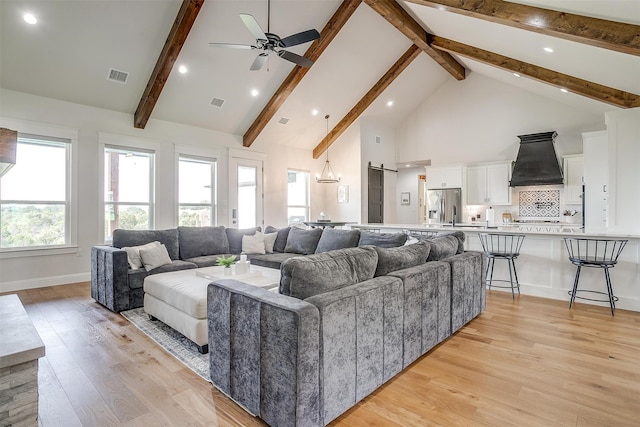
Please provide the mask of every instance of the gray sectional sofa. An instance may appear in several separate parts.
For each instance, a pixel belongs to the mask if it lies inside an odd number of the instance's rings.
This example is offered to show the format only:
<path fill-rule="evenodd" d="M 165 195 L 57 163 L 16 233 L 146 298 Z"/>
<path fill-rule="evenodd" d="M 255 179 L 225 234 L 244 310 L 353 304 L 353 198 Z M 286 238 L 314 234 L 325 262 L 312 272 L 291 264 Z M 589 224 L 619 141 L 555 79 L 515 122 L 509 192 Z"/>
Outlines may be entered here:
<path fill-rule="evenodd" d="M 161 273 L 216 265 L 219 256 L 240 255 L 242 251 L 242 240 L 245 235 L 254 235 L 261 228 L 238 229 L 221 226 L 210 227 L 181 227 L 165 230 L 114 230 L 112 246 L 98 245 L 93 247 L 91 253 L 91 296 L 98 302 L 113 311 L 118 312 L 143 306 L 143 286 L 144 278 L 151 274 Z M 247 255 L 253 265 L 279 269 L 282 262 L 290 258 L 344 248 L 361 246 L 371 244 L 382 246 L 399 246 L 405 243 L 407 236 L 403 233 L 386 234 L 366 232 L 357 230 L 317 229 L 306 230 L 294 227 L 278 229 L 268 226 L 264 233 L 277 233 L 272 253 Z M 143 268 L 131 269 L 125 248 L 136 247 L 155 241 L 165 245 L 171 262 L 148 271 Z"/>
<path fill-rule="evenodd" d="M 485 306 L 485 255 L 479 251 L 458 253 L 456 237 L 447 236 L 396 248 L 368 246 L 336 250 L 287 260 L 282 263 L 279 294 L 230 279 L 216 281 L 208 286 L 208 321 L 211 382 L 248 411 L 274 426 L 325 426 L 483 311 Z"/>

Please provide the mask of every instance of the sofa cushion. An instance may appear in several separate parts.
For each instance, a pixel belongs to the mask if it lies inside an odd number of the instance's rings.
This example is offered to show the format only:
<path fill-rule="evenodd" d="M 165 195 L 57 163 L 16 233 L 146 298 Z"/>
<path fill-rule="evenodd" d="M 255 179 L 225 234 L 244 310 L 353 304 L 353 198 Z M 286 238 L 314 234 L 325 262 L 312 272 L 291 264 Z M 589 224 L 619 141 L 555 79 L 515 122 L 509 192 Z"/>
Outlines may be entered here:
<path fill-rule="evenodd" d="M 179 226 L 178 229 L 179 238 L 180 256 L 181 260 L 210 255 L 224 254 L 229 252 L 229 243 L 224 226 L 205 226 L 201 227 Z"/>
<path fill-rule="evenodd" d="M 288 234 L 287 243 L 284 252 L 294 253 L 306 255 L 315 253 L 318 243 L 323 231 L 322 229 L 318 228 L 306 230 L 296 227 L 290 229 Z"/>
<path fill-rule="evenodd" d="M 323 231 L 318 243 L 315 253 L 320 253 L 332 250 L 348 248 L 353 247 L 357 247 L 359 242 L 360 234 L 360 230 L 345 230 L 330 228 L 325 228 Z"/>
<path fill-rule="evenodd" d="M 251 235 L 244 235 L 242 238 L 242 254 L 265 254 L 265 242 L 263 233 L 258 231 Z"/>
<path fill-rule="evenodd" d="M 153 274 L 197 268 L 198 266 L 194 263 L 181 260 L 173 260 L 171 263 L 163 265 L 148 272 L 144 269 L 130 270 L 128 272 L 128 284 L 130 289 L 142 289 L 143 287 L 144 278 L 151 274 Z M 140 305 L 136 305 L 132 304 L 133 307 L 138 307 L 142 306 L 142 302 Z"/>
<path fill-rule="evenodd" d="M 274 251 L 274 246 L 278 235 L 277 231 L 272 233 L 264 233 L 264 243 L 265 253 L 273 253 Z"/>
<path fill-rule="evenodd" d="M 358 246 L 372 245 L 376 246 L 389 248 L 392 247 L 398 247 L 404 245 L 407 239 L 407 235 L 403 233 L 378 233 L 366 231 L 361 231 Z"/>
<path fill-rule="evenodd" d="M 337 250 L 301 257 L 290 258 L 282 263 L 281 270 L 280 293 L 301 299 L 338 289 L 373 278 L 378 260 L 377 252 L 371 247 L 364 247 L 360 248 L 350 248 Z"/>
<path fill-rule="evenodd" d="M 113 233 L 113 238 L 112 245 L 117 248 L 137 246 L 143 245 L 154 241 L 158 241 L 166 247 L 169 255 L 172 260 L 179 260 L 178 229 L 156 230 L 132 230 L 116 229 Z"/>
<path fill-rule="evenodd" d="M 427 261 L 435 261 L 442 260 L 451 256 L 456 255 L 458 250 L 459 242 L 458 238 L 452 235 L 445 235 L 447 236 L 437 237 L 428 240 L 431 247 Z"/>
<path fill-rule="evenodd" d="M 449 235 L 455 236 L 458 240 L 457 254 L 460 254 L 464 252 L 464 248 L 465 236 L 464 232 L 457 230 L 459 231 L 447 231 L 439 232 L 436 237 L 440 237 L 444 236 Z"/>
<path fill-rule="evenodd" d="M 261 231 L 261 227 L 252 227 L 254 228 L 240 229 L 230 228 L 226 228 L 226 232 L 228 240 L 229 246 L 229 253 L 234 254 L 240 254 L 242 250 L 242 239 L 244 235 L 254 235 L 257 231 Z"/>
<path fill-rule="evenodd" d="M 145 249 L 151 248 L 157 246 L 161 246 L 161 242 L 155 241 L 140 246 L 126 247 L 121 248 L 126 251 L 128 263 L 130 268 L 135 270 L 143 267 L 143 263 L 140 254 L 140 250 Z"/>
<path fill-rule="evenodd" d="M 276 269 L 280 270 L 282 263 L 287 260 L 294 257 L 298 257 L 302 255 L 291 253 L 275 253 L 270 254 L 258 255 L 247 255 L 252 265 Z"/>
<path fill-rule="evenodd" d="M 428 257 L 431 248 L 429 243 L 424 241 L 409 245 L 393 248 L 388 248 L 374 247 L 378 255 L 378 263 L 374 277 L 383 276 L 395 271 L 419 265 L 425 263 Z"/>
<path fill-rule="evenodd" d="M 166 247 L 161 244 L 145 248 L 140 249 L 140 257 L 142 261 L 144 267 L 146 271 L 150 271 L 158 267 L 171 263 L 172 261 L 169 256 Z"/>
<path fill-rule="evenodd" d="M 287 227 L 280 229 L 275 228 L 271 226 L 267 226 L 264 233 L 272 233 L 277 232 L 277 236 L 273 248 L 273 252 L 278 252 L 280 253 L 285 252 L 285 248 L 287 243 L 288 235 L 290 231 L 291 227 Z"/>

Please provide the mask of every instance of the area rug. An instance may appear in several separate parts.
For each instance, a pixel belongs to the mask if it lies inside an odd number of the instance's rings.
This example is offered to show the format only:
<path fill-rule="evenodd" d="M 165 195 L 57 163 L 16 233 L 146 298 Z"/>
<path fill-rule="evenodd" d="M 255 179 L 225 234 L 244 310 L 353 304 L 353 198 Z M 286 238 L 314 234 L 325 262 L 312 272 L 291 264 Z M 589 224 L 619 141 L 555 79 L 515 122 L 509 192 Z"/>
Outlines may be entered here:
<path fill-rule="evenodd" d="M 210 381 L 209 368 L 209 354 L 200 354 L 195 343 L 159 320 L 151 321 L 142 307 L 130 310 L 121 312 L 123 316 L 139 329 L 185 365 L 207 381 Z"/>

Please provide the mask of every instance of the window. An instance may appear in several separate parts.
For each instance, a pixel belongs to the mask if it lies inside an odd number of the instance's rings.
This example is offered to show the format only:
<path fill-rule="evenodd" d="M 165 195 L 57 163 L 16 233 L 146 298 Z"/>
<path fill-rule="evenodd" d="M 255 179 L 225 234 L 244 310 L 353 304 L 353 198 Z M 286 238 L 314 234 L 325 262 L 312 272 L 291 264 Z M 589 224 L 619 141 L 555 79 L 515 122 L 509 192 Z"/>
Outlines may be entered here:
<path fill-rule="evenodd" d="M 216 224 L 216 195 L 215 191 L 216 161 L 213 159 L 199 158 L 180 155 L 178 163 L 178 223 L 182 226 L 207 226 Z"/>
<path fill-rule="evenodd" d="M 0 180 L 0 249 L 15 248 L 57 247 L 70 245 L 70 168 L 71 140 L 56 138 L 18 133 L 16 163 Z"/>
<path fill-rule="evenodd" d="M 298 223 L 309 220 L 310 212 L 310 176 L 309 172 L 302 171 L 288 170 L 288 224 Z"/>
<path fill-rule="evenodd" d="M 104 192 L 105 214 L 105 240 L 111 240 L 114 229 L 153 229 L 153 170 L 154 156 L 153 152 L 137 149 L 129 149 L 120 147 L 104 146 Z"/>

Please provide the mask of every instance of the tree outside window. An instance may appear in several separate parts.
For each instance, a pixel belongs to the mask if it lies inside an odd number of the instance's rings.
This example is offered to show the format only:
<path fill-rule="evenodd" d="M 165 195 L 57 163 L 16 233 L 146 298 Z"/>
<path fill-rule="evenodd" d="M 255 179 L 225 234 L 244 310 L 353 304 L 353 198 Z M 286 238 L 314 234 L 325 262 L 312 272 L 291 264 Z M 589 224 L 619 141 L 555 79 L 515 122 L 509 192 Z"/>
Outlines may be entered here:
<path fill-rule="evenodd" d="M 118 147 L 105 146 L 104 153 L 104 188 L 105 218 L 105 238 L 110 241 L 115 229 L 151 229 L 153 224 L 153 212 L 152 208 L 153 192 L 153 168 L 154 154 L 143 150 Z"/>
<path fill-rule="evenodd" d="M 215 200 L 216 201 L 215 183 L 216 169 L 216 160 L 210 159 L 180 155 L 178 165 L 178 224 L 181 226 L 208 226 L 217 224 Z"/>

